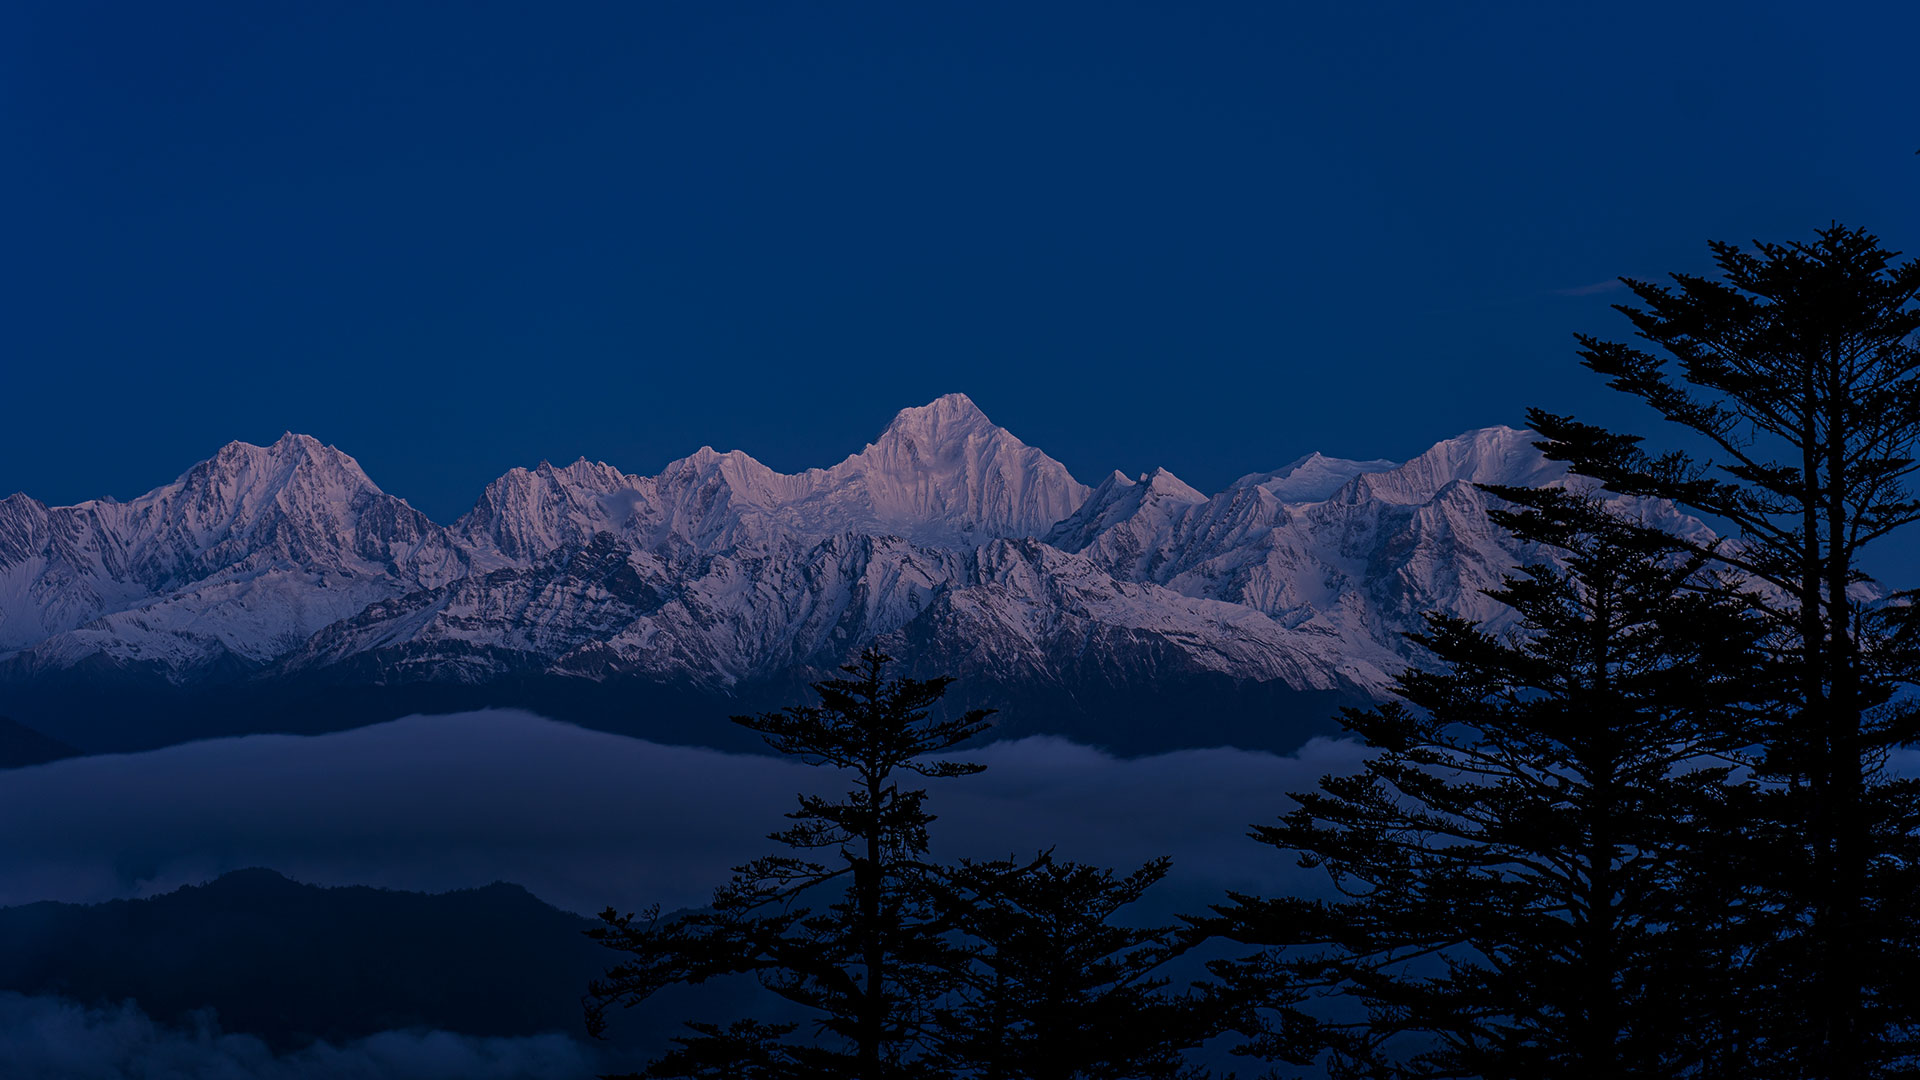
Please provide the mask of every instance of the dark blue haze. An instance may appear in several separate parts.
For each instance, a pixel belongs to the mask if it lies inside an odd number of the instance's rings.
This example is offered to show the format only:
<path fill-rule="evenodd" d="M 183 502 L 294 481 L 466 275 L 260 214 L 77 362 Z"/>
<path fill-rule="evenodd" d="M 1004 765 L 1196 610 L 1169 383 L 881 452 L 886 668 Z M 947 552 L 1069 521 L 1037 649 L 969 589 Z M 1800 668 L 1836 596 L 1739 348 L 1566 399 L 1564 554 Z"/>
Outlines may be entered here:
<path fill-rule="evenodd" d="M 1315 449 L 1351 456 L 1403 456 L 1468 427 L 1518 420 L 1529 403 L 1635 423 L 1573 359 L 1571 331 L 1622 332 L 1608 281 L 1704 267 L 1707 239 L 1798 238 L 1835 219 L 1872 228 L 1896 247 L 1920 249 L 1920 100 L 1912 65 L 1920 8 L 1885 5 L 710 4 L 115 4 L 17 1 L 0 7 L 0 358 L 0 487 L 59 502 L 145 491 L 228 441 L 307 431 L 356 455 L 382 486 L 447 521 L 508 466 L 584 455 L 644 473 L 703 444 L 745 449 L 782 470 L 832 463 L 874 435 L 895 409 L 956 389 L 1085 478 L 1163 464 L 1204 490 Z"/>

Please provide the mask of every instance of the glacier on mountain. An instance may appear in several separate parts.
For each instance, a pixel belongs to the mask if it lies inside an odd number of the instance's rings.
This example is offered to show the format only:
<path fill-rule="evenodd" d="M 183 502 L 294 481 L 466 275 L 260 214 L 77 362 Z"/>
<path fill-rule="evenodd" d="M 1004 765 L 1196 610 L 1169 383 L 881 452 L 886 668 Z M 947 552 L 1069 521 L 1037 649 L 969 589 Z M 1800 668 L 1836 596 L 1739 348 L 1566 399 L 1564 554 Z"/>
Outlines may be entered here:
<path fill-rule="evenodd" d="M 900 413 L 873 443 L 832 467 L 784 475 L 741 453 L 702 449 L 647 477 L 586 461 L 513 470 L 489 484 L 467 514 L 443 527 L 377 487 L 344 452 L 292 433 L 266 448 L 234 442 L 172 483 L 132 500 L 49 507 L 22 494 L 0 501 L 0 674 L 15 680 L 76 668 L 141 671 L 174 683 L 319 674 L 371 684 L 439 682 L 469 685 L 530 675 L 600 680 L 628 675 L 718 689 L 796 671 L 821 672 L 874 641 L 932 669 L 1032 685 L 1123 684 L 1196 674 L 1378 696 L 1412 657 L 1403 636 L 1431 609 L 1497 621 L 1501 610 L 1482 594 L 1525 556 L 1487 517 L 1491 498 L 1478 484 L 1561 484 L 1565 470 L 1543 458 L 1527 432 L 1499 426 L 1465 433 L 1403 463 L 1308 457 L 1208 496 L 1163 470 L 1083 486 L 1058 462 L 994 424 L 965 396 L 954 393 Z"/>

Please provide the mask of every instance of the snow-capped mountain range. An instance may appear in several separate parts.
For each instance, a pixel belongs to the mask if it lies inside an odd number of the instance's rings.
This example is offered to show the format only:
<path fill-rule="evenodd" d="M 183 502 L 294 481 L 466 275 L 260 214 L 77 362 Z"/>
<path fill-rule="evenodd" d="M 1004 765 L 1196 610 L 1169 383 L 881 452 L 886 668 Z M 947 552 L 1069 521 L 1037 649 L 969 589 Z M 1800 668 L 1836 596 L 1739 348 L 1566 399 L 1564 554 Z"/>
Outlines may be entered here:
<path fill-rule="evenodd" d="M 346 453 L 297 434 L 263 447 L 234 442 L 171 483 L 132 500 L 50 507 L 20 493 L 0 501 L 0 673 L 13 685 L 63 672 L 139 674 L 175 685 L 314 676 L 363 684 L 482 683 L 527 675 L 586 680 L 634 677 L 713 690 L 830 667 L 871 641 L 930 669 L 1009 684 L 1121 686 L 1192 674 L 1378 696 L 1410 657 L 1403 637 L 1428 609 L 1496 619 L 1500 609 L 1483 595 L 1523 554 L 1489 521 L 1483 484 L 1549 485 L 1565 475 L 1531 446 L 1531 433 L 1500 427 L 1467 432 L 1403 463 L 1308 457 L 1208 496 L 1161 469 L 1135 479 L 1116 472 L 1091 489 L 955 393 L 901 413 L 871 445 L 830 468 L 782 475 L 743 453 L 702 449 L 647 478 L 589 461 L 512 470 L 488 486 L 468 514 L 443 527 L 379 488 Z"/>

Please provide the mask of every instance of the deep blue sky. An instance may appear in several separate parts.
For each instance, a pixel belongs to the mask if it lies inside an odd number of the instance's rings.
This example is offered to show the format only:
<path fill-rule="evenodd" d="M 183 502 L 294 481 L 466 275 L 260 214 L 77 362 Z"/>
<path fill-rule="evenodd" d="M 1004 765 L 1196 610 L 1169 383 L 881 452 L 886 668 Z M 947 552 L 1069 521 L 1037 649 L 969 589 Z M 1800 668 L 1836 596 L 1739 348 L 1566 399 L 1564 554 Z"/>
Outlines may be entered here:
<path fill-rule="evenodd" d="M 1300 5 L 628 3 L 553 12 L 553 5 L 16 3 L 0 10 L 0 396 L 0 487 L 58 502 L 145 491 L 229 441 L 307 431 L 356 455 L 380 484 L 447 521 L 507 466 L 586 455 L 644 473 L 703 444 L 744 449 L 782 470 L 829 464 L 869 440 L 896 409 L 956 388 L 1086 479 L 1163 464 L 1204 489 L 1310 451 L 1399 458 L 1467 427 L 1518 420 L 1526 404 L 1632 420 L 1573 359 L 1572 330 L 1624 331 L 1597 282 L 1703 267 L 1707 239 L 1796 239 L 1835 219 L 1872 228 L 1896 248 L 1920 249 L 1920 103 L 1912 66 L 1920 19 L 1908 5 L 1559 5 Z"/>

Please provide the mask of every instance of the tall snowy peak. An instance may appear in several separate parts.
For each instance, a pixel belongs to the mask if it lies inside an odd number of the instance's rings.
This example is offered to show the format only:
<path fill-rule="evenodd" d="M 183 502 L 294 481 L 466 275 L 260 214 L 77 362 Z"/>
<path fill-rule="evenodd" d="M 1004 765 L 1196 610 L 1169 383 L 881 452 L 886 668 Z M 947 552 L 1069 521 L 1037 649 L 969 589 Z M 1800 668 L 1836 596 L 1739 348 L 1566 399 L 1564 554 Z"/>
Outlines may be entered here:
<path fill-rule="evenodd" d="M 269 446 L 231 443 L 172 482 L 127 502 L 100 500 L 33 513 L 24 501 L 12 517 L 16 526 L 38 515 L 38 533 L 15 530 L 0 569 L 0 599 L 5 605 L 0 649 L 32 648 L 51 663 L 99 652 L 183 669 L 213 661 L 223 651 L 265 660 L 378 595 L 446 580 L 464 572 L 462 557 L 439 526 L 374 484 L 351 457 L 308 436 L 289 433 Z"/>
<path fill-rule="evenodd" d="M 1565 464 L 1549 461 L 1534 445 L 1540 437 L 1532 431 L 1496 426 L 1471 431 L 1441 442 L 1397 468 L 1361 475 L 1354 480 L 1355 497 L 1401 504 L 1428 502 L 1449 484 L 1461 482 L 1479 485 L 1540 486 L 1563 479 L 1567 472 Z"/>
<path fill-rule="evenodd" d="M 223 572 L 241 573 L 285 565 L 404 575 L 403 567 L 424 561 L 434 576 L 452 572 L 452 556 L 443 530 L 400 500 L 383 492 L 348 455 L 309 436 L 288 433 L 268 447 L 232 442 L 173 482 L 126 503 L 88 504 L 111 534 L 124 560 L 125 576 L 161 592 Z"/>
<path fill-rule="evenodd" d="M 1303 648 L 1319 642 L 1323 669 L 1363 656 L 1372 660 L 1346 674 L 1379 691 L 1393 666 L 1381 659 L 1406 653 L 1401 633 L 1419 628 L 1423 611 L 1444 610 L 1479 619 L 1498 618 L 1501 609 L 1482 594 L 1521 561 L 1521 551 L 1487 518 L 1492 499 L 1477 483 L 1536 484 L 1558 481 L 1565 471 L 1543 458 L 1527 432 L 1495 427 L 1449 439 L 1401 466 L 1385 461 L 1348 461 L 1312 455 L 1274 473 L 1249 475 L 1211 499 L 1163 500 L 1158 507 L 1120 477 L 1103 485 L 1080 511 L 1049 533 L 1049 542 L 1083 554 L 1118 579 L 1159 584 L 1187 596 L 1216 600 L 1260 612 L 1296 635 Z"/>
<path fill-rule="evenodd" d="M 102 544 L 102 530 L 92 507 L 52 508 L 22 493 L 0 500 L 0 652 L 21 648 L 80 624 L 113 607 L 122 597 L 142 595 L 139 585 L 118 581 L 103 570 L 103 546 L 110 555 L 114 546 Z"/>
<path fill-rule="evenodd" d="M 1164 554 L 1163 540 L 1193 507 L 1205 504 L 1208 498 L 1164 469 L 1156 469 L 1135 481 L 1116 471 L 1089 495 L 1081 507 L 1046 533 L 1045 542 L 1064 551 L 1085 554 L 1097 564 L 1124 578 L 1150 579 L 1155 570 L 1154 560 Z"/>
<path fill-rule="evenodd" d="M 451 527 L 454 535 L 474 550 L 477 566 L 529 565 L 556 553 L 583 546 L 599 532 L 613 534 L 643 549 L 712 554 L 744 541 L 771 540 L 779 531 L 784 508 L 811 491 L 805 477 L 782 475 L 740 451 L 718 452 L 706 447 L 667 464 L 658 476 L 631 476 L 612 466 L 583 459 L 562 468 L 544 462 L 534 469 L 514 468 L 490 484 L 474 507 Z"/>
<path fill-rule="evenodd" d="M 743 542 L 750 544 L 776 542 L 782 533 L 847 531 L 836 528 L 800 530 L 789 508 L 813 492 L 812 472 L 796 475 L 782 474 L 742 451 L 719 452 L 704 446 L 694 454 L 671 463 L 653 480 L 653 499 L 640 540 L 649 547 L 680 546 L 699 552 L 723 551 Z"/>
<path fill-rule="evenodd" d="M 784 475 L 741 451 L 717 452 L 708 446 L 666 465 L 656 477 L 627 476 L 607 465 L 579 462 L 565 468 L 515 469 L 491 484 L 475 507 L 452 528 L 457 537 L 509 564 L 524 565 L 603 530 L 670 557 L 712 555 L 745 546 L 809 545 L 837 535 L 896 536 L 954 551 L 1000 536 L 1038 536 L 1083 503 L 1089 491 L 1059 463 L 995 425 L 965 395 L 953 394 L 899 413 L 872 444 L 832 467 Z"/>
<path fill-rule="evenodd" d="M 309 437 L 290 433 L 266 448 L 241 442 L 230 443 L 171 483 L 129 502 L 101 508 L 100 514 L 124 545 L 129 576 L 153 588 L 163 589 L 193 580 L 256 555 L 300 561 L 301 556 L 354 550 L 354 503 L 362 497 L 383 494 L 351 458 Z"/>
<path fill-rule="evenodd" d="M 636 505 L 649 496 L 651 485 L 641 478 L 629 476 L 608 464 L 589 462 L 583 457 L 572 464 L 559 468 L 544 460 L 534 469 L 514 468 L 489 484 L 473 508 L 451 526 L 453 534 L 469 547 L 494 553 L 510 564 L 527 564 L 561 548 L 585 546 L 597 532 L 623 532 L 632 527 Z"/>
<path fill-rule="evenodd" d="M 868 527 L 932 542 L 980 542 L 990 538 L 1038 536 L 1079 507 L 1090 493 L 1062 464 L 996 425 L 964 394 L 945 394 L 928 405 L 901 411 L 874 443 L 830 469 L 814 474 L 814 491 L 799 510 L 813 520 L 844 519 Z"/>

